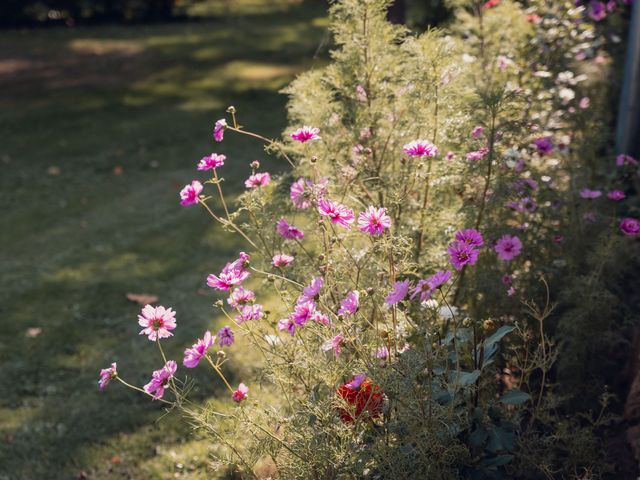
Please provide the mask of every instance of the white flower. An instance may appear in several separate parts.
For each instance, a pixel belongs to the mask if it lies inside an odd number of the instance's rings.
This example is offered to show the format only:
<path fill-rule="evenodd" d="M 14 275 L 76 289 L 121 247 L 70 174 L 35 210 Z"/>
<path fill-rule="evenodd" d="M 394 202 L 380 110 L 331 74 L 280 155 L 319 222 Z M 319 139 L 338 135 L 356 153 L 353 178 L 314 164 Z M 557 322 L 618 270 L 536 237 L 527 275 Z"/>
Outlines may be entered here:
<path fill-rule="evenodd" d="M 439 314 L 443 319 L 448 320 L 453 318 L 453 316 L 457 315 L 458 311 L 458 308 L 454 306 L 448 307 L 450 306 L 442 306 L 439 310 Z"/>

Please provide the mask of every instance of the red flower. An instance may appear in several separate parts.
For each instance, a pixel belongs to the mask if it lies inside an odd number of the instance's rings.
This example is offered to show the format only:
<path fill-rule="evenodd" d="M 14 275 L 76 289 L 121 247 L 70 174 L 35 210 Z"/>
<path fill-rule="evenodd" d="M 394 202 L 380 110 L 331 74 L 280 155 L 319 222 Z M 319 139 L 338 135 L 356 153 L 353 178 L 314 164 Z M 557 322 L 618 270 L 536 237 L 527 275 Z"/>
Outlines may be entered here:
<path fill-rule="evenodd" d="M 484 4 L 484 8 L 487 9 L 495 7 L 499 5 L 500 4 L 500 0 L 489 0 Z"/>
<path fill-rule="evenodd" d="M 337 395 L 343 399 L 348 404 L 348 408 L 338 407 L 337 410 L 342 421 L 346 423 L 350 423 L 362 418 L 367 417 L 374 419 L 380 417 L 382 410 L 384 392 L 380 386 L 373 383 L 369 380 L 365 378 L 358 387 L 355 379 L 337 388 Z"/>

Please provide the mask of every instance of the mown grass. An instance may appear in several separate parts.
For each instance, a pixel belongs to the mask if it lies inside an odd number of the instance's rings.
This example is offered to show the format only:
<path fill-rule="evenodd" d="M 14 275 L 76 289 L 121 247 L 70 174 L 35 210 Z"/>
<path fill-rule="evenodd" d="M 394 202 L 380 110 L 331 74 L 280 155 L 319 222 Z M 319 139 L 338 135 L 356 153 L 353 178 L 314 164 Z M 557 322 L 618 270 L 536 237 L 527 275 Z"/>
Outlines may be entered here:
<path fill-rule="evenodd" d="M 228 104 L 235 105 L 244 124 L 273 137 L 285 126 L 284 97 L 276 92 L 297 73 L 322 60 L 313 57 L 325 34 L 325 9 L 321 3 L 268 2 L 258 16 L 243 8 L 217 20 L 153 26 L 58 29 L 0 33 L 0 276 L 0 479 L 95 478 L 212 478 L 215 474 L 207 457 L 211 445 L 193 438 L 173 415 L 158 422 L 162 407 L 116 385 L 99 394 L 96 383 L 98 370 L 116 360 L 124 378 L 141 385 L 160 363 L 153 344 L 139 335 L 136 316 L 140 307 L 124 298 L 127 292 L 157 294 L 161 303 L 176 308 L 179 328 L 166 347 L 169 356 L 179 359 L 183 348 L 206 328 L 215 328 L 212 292 L 204 287 L 205 274 L 216 271 L 243 246 L 237 239 L 214 226 L 198 208 L 180 208 L 176 197 L 180 187 L 196 176 L 195 161 L 213 150 L 227 155 L 225 188 L 231 193 L 240 189 L 253 159 L 260 159 L 273 171 L 284 167 L 264 158 L 260 144 L 229 136 L 222 145 L 214 145 L 209 132 Z M 193 396 L 204 399 L 222 390 L 207 379 Z"/>

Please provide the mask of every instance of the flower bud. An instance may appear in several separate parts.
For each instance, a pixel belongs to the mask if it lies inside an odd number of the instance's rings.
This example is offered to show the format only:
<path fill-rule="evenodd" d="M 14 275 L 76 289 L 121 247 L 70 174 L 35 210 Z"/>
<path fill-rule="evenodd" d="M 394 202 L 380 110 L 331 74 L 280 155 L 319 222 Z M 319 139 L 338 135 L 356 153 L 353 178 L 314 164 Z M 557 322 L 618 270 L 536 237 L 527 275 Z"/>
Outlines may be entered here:
<path fill-rule="evenodd" d="M 494 324 L 493 320 L 489 319 L 488 319 L 483 322 L 483 326 L 484 330 L 488 331 L 493 329 L 494 328 Z"/>
<path fill-rule="evenodd" d="M 214 305 L 215 306 L 219 308 L 222 308 L 224 306 L 224 302 L 221 300 L 217 300 Z"/>
<path fill-rule="evenodd" d="M 224 351 L 220 350 L 217 353 L 217 357 L 221 359 L 224 359 L 226 357 L 226 353 Z"/>
<path fill-rule="evenodd" d="M 270 273 L 267 277 L 267 279 L 269 282 L 273 282 L 275 281 L 275 277 L 271 274 Z"/>
<path fill-rule="evenodd" d="M 368 296 L 374 295 L 372 294 L 376 291 L 375 290 L 374 288 L 370 288 L 366 289 L 366 292 Z"/>
<path fill-rule="evenodd" d="M 235 114 L 236 112 L 236 110 L 234 106 L 229 106 L 226 111 L 228 113 Z"/>
<path fill-rule="evenodd" d="M 311 157 L 310 160 L 311 163 L 314 164 L 316 163 L 318 159 L 315 155 Z"/>
<path fill-rule="evenodd" d="M 326 258 L 324 254 L 320 254 L 318 257 L 318 260 L 321 262 L 323 262 L 325 259 Z"/>
<path fill-rule="evenodd" d="M 258 160 L 254 160 L 254 161 L 250 163 L 250 167 L 255 170 L 258 170 L 256 169 L 260 168 L 260 162 Z"/>

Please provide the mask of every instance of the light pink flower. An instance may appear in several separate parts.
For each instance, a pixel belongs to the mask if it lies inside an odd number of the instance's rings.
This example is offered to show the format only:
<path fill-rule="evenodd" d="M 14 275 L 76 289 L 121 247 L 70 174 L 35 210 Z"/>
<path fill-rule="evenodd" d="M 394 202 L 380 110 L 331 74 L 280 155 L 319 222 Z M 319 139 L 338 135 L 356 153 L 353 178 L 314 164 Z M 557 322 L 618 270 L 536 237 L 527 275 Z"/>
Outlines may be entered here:
<path fill-rule="evenodd" d="M 308 285 L 303 288 L 303 292 L 297 301 L 297 305 L 298 304 L 314 301 L 317 297 L 319 295 L 320 291 L 324 285 L 324 279 L 321 277 L 316 277 L 312 279 L 309 285 Z"/>
<path fill-rule="evenodd" d="M 483 159 L 488 153 L 489 149 L 485 147 L 481 148 L 481 149 L 467 153 L 466 156 L 467 160 L 472 161 L 479 161 Z"/>
<path fill-rule="evenodd" d="M 240 383 L 237 389 L 233 392 L 232 397 L 232 398 L 235 402 L 239 403 L 247 398 L 248 396 L 249 389 L 244 383 Z"/>
<path fill-rule="evenodd" d="M 259 320 L 263 314 L 263 309 L 262 305 L 258 304 L 248 304 L 242 306 L 238 308 L 238 315 L 235 316 L 235 320 L 237 323 L 239 325 L 251 320 Z"/>
<path fill-rule="evenodd" d="M 173 335 L 170 331 L 176 328 L 175 312 L 170 308 L 166 309 L 162 306 L 154 307 L 150 305 L 146 305 L 138 316 L 138 320 L 139 325 L 145 327 L 139 333 L 147 335 L 149 340 L 154 341 L 160 338 L 167 338 Z"/>
<path fill-rule="evenodd" d="M 193 180 L 191 183 L 187 185 L 180 191 L 181 205 L 186 206 L 196 204 L 198 203 L 198 195 L 202 192 L 203 188 L 202 184 L 198 180 Z"/>
<path fill-rule="evenodd" d="M 339 334 L 330 339 L 323 343 L 322 347 L 322 351 L 327 352 L 330 350 L 333 350 L 336 357 L 340 356 L 341 352 L 341 344 L 343 340 L 343 334 Z"/>
<path fill-rule="evenodd" d="M 291 139 L 304 143 L 308 141 L 320 139 L 321 137 L 318 135 L 320 131 L 319 128 L 307 126 L 306 125 L 294 131 L 291 135 Z"/>
<path fill-rule="evenodd" d="M 312 317 L 312 320 L 317 323 L 326 326 L 330 326 L 331 324 L 329 317 L 325 314 L 317 310 L 316 310 Z"/>
<path fill-rule="evenodd" d="M 230 296 L 227 300 L 229 305 L 234 308 L 238 308 L 242 305 L 253 302 L 256 298 L 254 292 L 243 288 L 244 287 L 236 287 L 232 292 Z"/>
<path fill-rule="evenodd" d="M 322 197 L 327 193 L 328 177 L 322 177 L 315 185 L 310 179 L 300 178 L 293 183 L 290 188 L 290 197 L 293 203 L 296 208 L 305 209 L 310 207 L 314 197 Z"/>
<path fill-rule="evenodd" d="M 216 337 L 211 335 L 210 331 L 206 331 L 202 339 L 198 339 L 197 341 L 191 348 L 185 349 L 184 354 L 183 365 L 188 368 L 195 368 L 206 353 L 206 351 L 214 345 Z"/>
<path fill-rule="evenodd" d="M 289 265 L 294 259 L 294 257 L 286 254 L 277 254 L 273 256 L 272 261 L 272 265 L 276 267 L 285 267 Z"/>
<path fill-rule="evenodd" d="M 435 157 L 438 153 L 438 149 L 435 145 L 430 142 L 426 140 L 419 139 L 411 142 L 403 146 L 403 151 L 408 155 L 416 157 Z"/>
<path fill-rule="evenodd" d="M 620 223 L 619 227 L 622 233 L 628 236 L 636 236 L 640 235 L 640 221 L 634 218 L 627 217 L 622 219 Z"/>
<path fill-rule="evenodd" d="M 359 291 L 351 291 L 347 294 L 346 298 L 341 301 L 341 306 L 338 311 L 338 315 L 346 316 L 355 314 L 359 307 Z"/>
<path fill-rule="evenodd" d="M 471 134 L 472 138 L 477 139 L 482 136 L 484 132 L 484 128 L 481 126 L 476 126 L 472 129 Z"/>
<path fill-rule="evenodd" d="M 367 100 L 367 95 L 366 91 L 363 86 L 359 84 L 359 85 L 356 86 L 356 100 L 359 102 L 366 102 Z"/>
<path fill-rule="evenodd" d="M 202 171 L 214 169 L 223 166 L 226 159 L 226 155 L 221 155 L 214 153 L 209 155 L 202 158 L 199 163 L 197 167 L 198 170 Z"/>
<path fill-rule="evenodd" d="M 617 201 L 623 200 L 626 196 L 624 192 L 621 190 L 613 190 L 607 193 L 607 197 L 612 200 Z"/>
<path fill-rule="evenodd" d="M 146 392 L 153 395 L 153 400 L 162 398 L 170 380 L 172 379 L 177 369 L 177 365 L 175 361 L 169 360 L 162 369 L 157 370 L 152 373 L 152 377 L 149 383 L 146 384 L 143 388 Z"/>
<path fill-rule="evenodd" d="M 320 215 L 329 217 L 332 223 L 339 225 L 345 228 L 350 228 L 355 219 L 353 210 L 352 210 L 344 205 L 323 198 L 318 201 L 318 210 Z"/>
<path fill-rule="evenodd" d="M 375 358 L 387 360 L 390 356 L 388 347 L 386 346 L 382 346 L 377 349 L 374 354 Z"/>
<path fill-rule="evenodd" d="M 446 161 L 450 161 L 454 159 L 455 157 L 455 153 L 452 151 L 448 151 L 444 158 L 445 158 Z"/>
<path fill-rule="evenodd" d="M 223 140 L 224 136 L 224 132 L 227 126 L 227 123 L 225 119 L 221 119 L 217 121 L 216 120 L 213 132 L 213 136 L 215 140 L 215 141 L 220 142 Z"/>
<path fill-rule="evenodd" d="M 100 379 L 98 382 L 100 391 L 103 391 L 105 387 L 109 384 L 109 382 L 117 377 L 117 363 L 112 363 L 110 368 L 105 369 L 101 369 L 100 374 Z"/>
<path fill-rule="evenodd" d="M 294 226 L 289 224 L 283 217 L 276 224 L 276 230 L 278 234 L 287 239 L 300 239 L 300 240 L 304 238 L 304 234 L 301 230 Z"/>
<path fill-rule="evenodd" d="M 506 261 L 510 261 L 521 253 L 522 243 L 518 237 L 505 234 L 501 238 L 497 240 L 494 248 L 498 255 L 500 259 Z"/>
<path fill-rule="evenodd" d="M 589 97 L 583 97 L 579 102 L 579 106 L 581 109 L 585 109 L 589 108 L 590 104 L 590 100 Z"/>
<path fill-rule="evenodd" d="M 403 300 L 406 296 L 409 290 L 410 286 L 410 280 L 405 280 L 403 281 L 396 281 L 393 286 L 393 290 L 385 297 L 385 302 L 389 305 L 393 305 Z"/>
<path fill-rule="evenodd" d="M 587 8 L 588 14 L 593 20 L 597 22 L 605 18 L 607 14 L 606 13 L 606 9 L 604 3 L 600 1 L 591 0 Z"/>
<path fill-rule="evenodd" d="M 512 286 L 508 288 L 507 292 L 507 296 L 511 297 L 511 296 L 515 295 L 516 291 L 514 287 Z"/>
<path fill-rule="evenodd" d="M 280 332 L 286 331 L 291 335 L 293 336 L 296 328 L 296 324 L 294 323 L 292 319 L 288 318 L 284 319 L 282 319 L 278 321 L 278 328 Z"/>
<path fill-rule="evenodd" d="M 584 199 L 594 199 L 600 197 L 602 194 L 602 192 L 598 190 L 591 190 L 587 188 L 585 188 L 579 192 L 580 197 Z"/>
<path fill-rule="evenodd" d="M 386 208 L 377 208 L 373 206 L 369 206 L 365 211 L 359 214 L 358 219 L 358 227 L 360 231 L 376 236 L 381 234 L 391 226 L 391 219 L 386 212 Z"/>
<path fill-rule="evenodd" d="M 251 175 L 245 182 L 245 188 L 255 188 L 265 186 L 269 184 L 271 179 L 269 172 L 262 172 L 256 173 Z"/>
<path fill-rule="evenodd" d="M 616 157 L 616 166 L 620 167 L 625 165 L 629 165 L 638 166 L 639 164 L 638 160 L 628 155 L 624 154 L 621 154 Z"/>
<path fill-rule="evenodd" d="M 226 265 L 218 276 L 211 274 L 207 276 L 207 284 L 209 287 L 223 291 L 228 291 L 231 287 L 239 285 L 250 276 L 250 272 L 246 270 L 246 263 L 249 257 L 242 251 L 239 259 Z"/>

